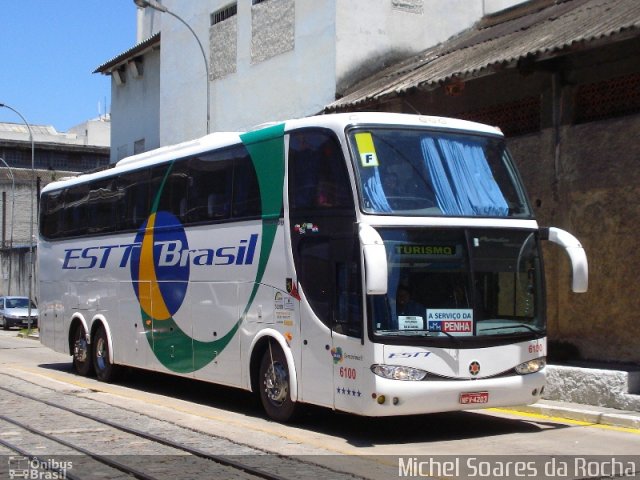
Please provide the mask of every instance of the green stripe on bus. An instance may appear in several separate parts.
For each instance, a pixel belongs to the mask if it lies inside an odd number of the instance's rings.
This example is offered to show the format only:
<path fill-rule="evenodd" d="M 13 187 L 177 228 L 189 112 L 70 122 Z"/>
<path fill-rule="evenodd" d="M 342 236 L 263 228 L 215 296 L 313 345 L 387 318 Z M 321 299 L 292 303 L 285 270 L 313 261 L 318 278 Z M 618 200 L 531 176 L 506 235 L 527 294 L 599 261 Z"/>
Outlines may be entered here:
<path fill-rule="evenodd" d="M 247 303 L 239 319 L 223 337 L 209 342 L 198 341 L 189 336 L 178 326 L 173 317 L 159 322 L 150 317 L 141 309 L 141 314 L 147 339 L 156 358 L 168 369 L 177 373 L 189 373 L 202 368 L 215 359 L 228 345 L 238 331 L 255 298 L 265 272 L 274 242 L 278 226 L 278 222 L 283 206 L 284 158 L 284 123 L 260 130 L 241 135 L 241 139 L 248 151 L 255 169 L 258 180 L 261 199 L 262 229 L 260 255 L 254 285 Z M 172 167 L 173 161 L 169 166 L 153 203 L 151 214 L 157 212 L 164 186 Z"/>

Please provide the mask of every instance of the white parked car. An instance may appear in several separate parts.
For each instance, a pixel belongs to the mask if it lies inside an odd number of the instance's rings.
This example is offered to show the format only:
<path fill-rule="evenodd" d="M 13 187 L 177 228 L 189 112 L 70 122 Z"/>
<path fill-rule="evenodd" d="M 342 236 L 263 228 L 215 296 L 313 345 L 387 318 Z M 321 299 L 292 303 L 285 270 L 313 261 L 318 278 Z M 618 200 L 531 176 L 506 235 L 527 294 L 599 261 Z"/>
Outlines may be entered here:
<path fill-rule="evenodd" d="M 28 309 L 29 305 L 27 297 L 11 296 L 4 296 L 0 298 L 0 316 L 2 327 L 5 331 L 14 326 L 21 327 L 28 327 Z M 37 327 L 38 321 L 38 311 L 34 302 L 31 302 L 31 327 Z"/>

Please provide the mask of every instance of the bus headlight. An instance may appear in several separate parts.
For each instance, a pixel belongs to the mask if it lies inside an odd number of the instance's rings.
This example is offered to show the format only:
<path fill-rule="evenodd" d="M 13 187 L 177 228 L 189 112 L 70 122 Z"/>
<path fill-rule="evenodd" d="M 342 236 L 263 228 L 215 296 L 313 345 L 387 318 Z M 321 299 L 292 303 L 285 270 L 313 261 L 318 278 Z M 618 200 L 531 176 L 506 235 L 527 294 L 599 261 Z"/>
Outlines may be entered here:
<path fill-rule="evenodd" d="M 408 381 L 422 381 L 428 373 L 422 370 L 410 367 L 379 364 L 375 364 L 371 366 L 371 371 L 378 376 L 389 379 Z"/>
<path fill-rule="evenodd" d="M 546 357 L 539 357 L 541 358 L 534 359 L 523 363 L 515 367 L 515 370 L 518 374 L 523 375 L 528 374 L 535 373 L 543 369 L 546 365 Z"/>

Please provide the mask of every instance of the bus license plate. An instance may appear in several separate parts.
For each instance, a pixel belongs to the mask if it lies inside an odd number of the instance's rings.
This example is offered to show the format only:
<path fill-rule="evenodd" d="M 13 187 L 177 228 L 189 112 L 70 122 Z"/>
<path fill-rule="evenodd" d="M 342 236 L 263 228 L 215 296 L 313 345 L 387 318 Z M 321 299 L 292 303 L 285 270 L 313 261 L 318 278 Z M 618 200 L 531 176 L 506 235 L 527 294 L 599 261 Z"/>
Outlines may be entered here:
<path fill-rule="evenodd" d="M 477 392 L 461 393 L 459 399 L 460 404 L 483 404 L 489 402 L 489 392 Z"/>

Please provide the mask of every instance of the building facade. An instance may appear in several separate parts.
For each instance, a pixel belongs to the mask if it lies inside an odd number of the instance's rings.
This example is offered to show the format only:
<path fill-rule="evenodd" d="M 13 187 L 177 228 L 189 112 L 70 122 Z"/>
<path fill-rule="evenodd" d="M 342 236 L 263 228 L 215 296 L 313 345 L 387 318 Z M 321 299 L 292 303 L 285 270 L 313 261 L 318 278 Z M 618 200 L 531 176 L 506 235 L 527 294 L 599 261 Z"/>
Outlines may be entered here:
<path fill-rule="evenodd" d="M 110 145 L 110 119 L 106 117 L 88 121 L 72 128 L 67 132 L 58 132 L 53 126 L 45 125 L 29 125 L 29 129 L 24 123 L 0 123 L 0 156 L 13 168 L 32 168 L 30 127 L 36 152 L 34 156 L 34 167 L 40 169 L 71 171 L 80 172 L 104 167 L 108 165 Z"/>
<path fill-rule="evenodd" d="M 123 158 L 131 155 L 160 147 L 160 46 L 161 34 L 157 33 L 138 43 L 132 48 L 108 61 L 96 69 L 94 73 L 103 73 L 111 76 L 111 115 L 112 121 L 110 162 L 114 163 Z"/>
<path fill-rule="evenodd" d="M 29 130 L 25 124 L 0 123 L 0 198 L 0 294 L 6 294 L 26 296 L 28 292 L 30 262 L 29 253 L 35 241 L 31 234 L 37 235 L 38 201 L 40 188 L 53 181 L 80 172 L 109 167 L 109 121 L 107 117 L 82 123 L 65 133 L 57 132 L 53 126 L 30 125 L 34 148 L 32 157 L 32 145 Z"/>
<path fill-rule="evenodd" d="M 209 132 L 246 130 L 261 123 L 316 114 L 346 91 L 350 86 L 386 66 L 444 40 L 470 26 L 485 13 L 518 3 L 523 0 L 305 0 L 212 0 L 193 2 L 162 0 L 162 5 L 181 18 L 189 28 L 171 15 L 147 7 L 138 11 L 138 45 L 96 68 L 96 72 L 112 76 L 112 162 L 131 154 L 196 138 L 207 133 L 207 105 L 210 121 Z"/>

